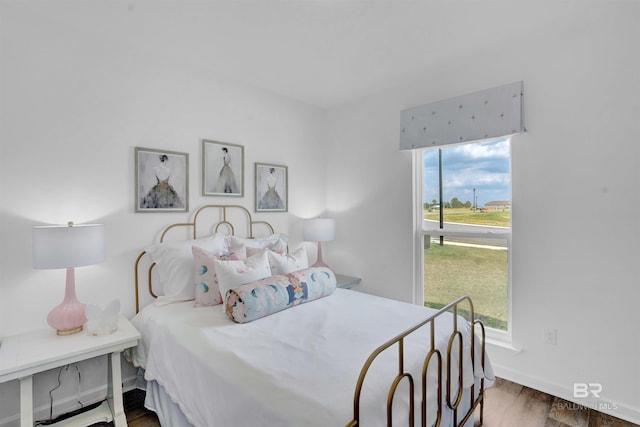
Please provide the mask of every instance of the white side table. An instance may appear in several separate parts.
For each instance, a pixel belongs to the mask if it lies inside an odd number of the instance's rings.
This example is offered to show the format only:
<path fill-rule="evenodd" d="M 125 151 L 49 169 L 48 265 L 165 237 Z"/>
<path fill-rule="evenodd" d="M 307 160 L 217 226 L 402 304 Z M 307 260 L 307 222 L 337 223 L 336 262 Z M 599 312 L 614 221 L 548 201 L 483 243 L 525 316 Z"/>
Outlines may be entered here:
<path fill-rule="evenodd" d="M 340 288 L 350 289 L 361 282 L 361 278 L 335 273 L 336 279 L 336 285 L 339 289 Z"/>
<path fill-rule="evenodd" d="M 37 373 L 107 354 L 109 375 L 107 400 L 96 408 L 55 424 L 57 426 L 85 426 L 100 422 L 114 422 L 115 427 L 127 426 L 123 403 L 120 355 L 123 350 L 137 345 L 141 335 L 122 314 L 119 320 L 118 329 L 109 335 L 91 336 L 84 330 L 76 334 L 67 336 L 58 336 L 53 328 L 3 338 L 0 348 L 0 383 L 16 379 L 20 380 L 20 427 L 33 427 L 33 375 Z"/>

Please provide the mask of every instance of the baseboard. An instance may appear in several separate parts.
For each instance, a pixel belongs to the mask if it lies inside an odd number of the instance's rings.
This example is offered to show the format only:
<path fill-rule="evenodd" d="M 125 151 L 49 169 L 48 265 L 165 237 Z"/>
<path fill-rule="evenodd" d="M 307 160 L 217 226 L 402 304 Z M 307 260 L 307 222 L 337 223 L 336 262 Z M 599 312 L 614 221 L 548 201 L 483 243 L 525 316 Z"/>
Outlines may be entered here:
<path fill-rule="evenodd" d="M 83 391 L 79 397 L 84 406 L 88 406 L 106 399 L 107 393 L 107 384 L 88 390 Z M 61 398 L 58 397 L 54 402 L 53 411 L 53 415 L 66 413 L 78 409 L 78 395 L 74 395 Z M 15 408 L 15 413 L 4 418 L 0 419 L 0 427 L 20 427 L 20 421 L 19 416 L 20 412 L 20 408 Z M 50 412 L 50 405 L 47 404 L 34 408 L 34 420 L 48 419 Z M 123 392 L 136 388 L 137 375 L 133 375 L 123 379 Z"/>
<path fill-rule="evenodd" d="M 601 397 L 596 401 L 587 401 L 584 399 L 578 399 L 573 397 L 573 390 L 565 386 L 519 372 L 496 364 L 492 364 L 495 375 L 506 380 L 555 396 L 580 406 L 587 407 L 623 420 L 637 424 L 640 424 L 640 408 L 634 407 L 623 403 L 615 402 L 605 396 Z"/>

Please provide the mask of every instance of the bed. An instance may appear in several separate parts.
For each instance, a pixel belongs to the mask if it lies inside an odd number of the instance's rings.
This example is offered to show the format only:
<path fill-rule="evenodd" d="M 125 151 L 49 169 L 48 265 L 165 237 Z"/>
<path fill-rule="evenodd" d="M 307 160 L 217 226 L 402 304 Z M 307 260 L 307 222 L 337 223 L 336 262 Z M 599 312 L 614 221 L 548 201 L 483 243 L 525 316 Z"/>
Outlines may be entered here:
<path fill-rule="evenodd" d="M 303 246 L 290 252 L 286 236 L 275 232 L 269 223 L 255 220 L 243 206 L 207 205 L 196 211 L 192 221 L 171 225 L 162 232 L 159 243 L 146 248 L 135 261 L 136 315 L 132 321 L 143 337 L 139 345 L 124 354 L 143 374 L 147 395 L 144 405 L 157 413 L 163 426 L 348 426 L 409 425 L 473 426 L 476 408 L 481 423 L 484 391 L 493 381 L 492 367 L 486 355 L 484 326 L 475 319 L 471 299 L 463 297 L 439 311 L 337 287 L 333 271 L 308 267 Z M 151 299 L 144 305 L 139 290 L 144 276 Z M 171 242 L 167 235 L 186 228 L 189 234 Z M 262 271 L 267 256 L 270 273 Z"/>

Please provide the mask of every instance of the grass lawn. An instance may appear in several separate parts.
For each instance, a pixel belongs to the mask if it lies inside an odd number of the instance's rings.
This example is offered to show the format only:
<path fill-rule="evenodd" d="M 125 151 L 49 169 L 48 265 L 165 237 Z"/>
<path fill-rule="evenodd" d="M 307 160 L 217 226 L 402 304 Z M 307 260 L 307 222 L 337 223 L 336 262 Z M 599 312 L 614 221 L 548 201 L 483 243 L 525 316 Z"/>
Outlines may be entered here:
<path fill-rule="evenodd" d="M 430 249 L 425 252 L 424 260 L 425 264 L 424 280 L 425 306 L 439 308 L 462 296 L 467 295 L 472 299 L 477 318 L 483 320 L 485 326 L 503 330 L 507 330 L 507 315 L 508 255 L 507 251 L 472 247 L 448 245 L 441 246 L 436 243 L 432 243 Z M 470 213 L 475 216 L 481 213 Z"/>
<path fill-rule="evenodd" d="M 453 209 L 447 209 L 445 208 L 443 212 L 445 222 L 449 222 L 493 226 L 509 227 L 511 219 L 510 214 L 510 210 L 498 211 L 490 211 L 484 212 L 478 211 L 474 212 L 467 208 Z M 430 212 L 427 210 L 424 211 L 424 219 L 438 221 L 440 213 L 436 210 Z"/>

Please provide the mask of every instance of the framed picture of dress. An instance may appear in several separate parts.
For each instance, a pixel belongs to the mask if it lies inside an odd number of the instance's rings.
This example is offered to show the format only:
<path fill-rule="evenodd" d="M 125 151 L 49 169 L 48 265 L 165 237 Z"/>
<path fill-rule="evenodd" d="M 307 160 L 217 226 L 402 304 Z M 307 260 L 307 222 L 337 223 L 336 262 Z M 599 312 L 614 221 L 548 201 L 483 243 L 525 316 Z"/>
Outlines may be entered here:
<path fill-rule="evenodd" d="M 135 212 L 188 212 L 189 190 L 189 155 L 186 153 L 163 150 L 135 147 Z"/>
<path fill-rule="evenodd" d="M 244 194 L 244 147 L 240 145 L 208 140 L 202 140 L 202 196 L 231 196 L 242 197 Z"/>
<path fill-rule="evenodd" d="M 259 163 L 255 163 L 255 208 L 256 212 L 287 212 L 288 208 L 288 170 L 287 166 Z"/>

